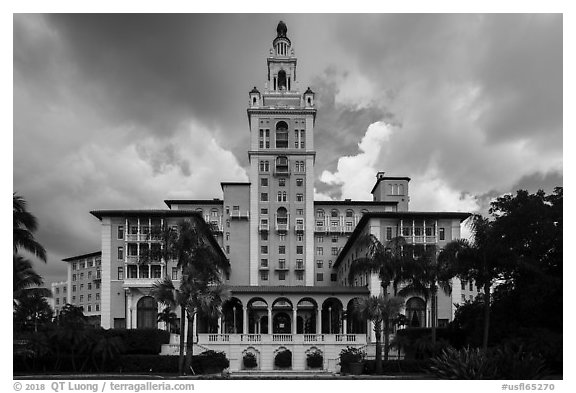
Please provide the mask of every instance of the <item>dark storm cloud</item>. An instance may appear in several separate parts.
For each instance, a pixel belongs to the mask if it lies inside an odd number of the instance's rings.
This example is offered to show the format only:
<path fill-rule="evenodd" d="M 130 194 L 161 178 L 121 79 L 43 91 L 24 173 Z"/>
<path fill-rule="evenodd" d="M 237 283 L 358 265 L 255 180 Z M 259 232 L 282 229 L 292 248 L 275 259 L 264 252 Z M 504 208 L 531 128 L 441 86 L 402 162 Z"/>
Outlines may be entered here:
<path fill-rule="evenodd" d="M 488 194 L 512 191 L 517 186 L 535 187 L 562 182 L 562 17 L 557 15 L 200 15 L 87 15 L 14 15 L 14 188 L 26 198 L 40 222 L 38 237 L 48 250 L 50 261 L 44 271 L 51 277 L 63 273 L 63 266 L 50 270 L 63 257 L 98 250 L 100 239 L 99 222 L 87 212 L 100 208 L 159 208 L 165 198 L 208 198 L 222 196 L 218 181 L 245 180 L 249 131 L 246 116 L 248 92 L 255 84 L 262 91 L 266 74 L 266 60 L 278 20 L 285 20 L 298 58 L 298 75 L 301 91 L 310 86 L 317 94 L 318 116 L 316 120 L 316 178 L 325 170 L 336 171 L 341 156 L 355 157 L 368 126 L 380 120 L 396 126 L 384 142 L 371 170 L 414 177 L 414 192 L 418 192 L 417 182 L 427 183 L 426 193 L 440 191 L 445 206 L 474 194 L 480 200 L 489 200 Z M 342 193 L 340 185 L 315 181 L 319 192 L 339 198 Z M 368 194 L 372 184 L 363 185 Z"/>

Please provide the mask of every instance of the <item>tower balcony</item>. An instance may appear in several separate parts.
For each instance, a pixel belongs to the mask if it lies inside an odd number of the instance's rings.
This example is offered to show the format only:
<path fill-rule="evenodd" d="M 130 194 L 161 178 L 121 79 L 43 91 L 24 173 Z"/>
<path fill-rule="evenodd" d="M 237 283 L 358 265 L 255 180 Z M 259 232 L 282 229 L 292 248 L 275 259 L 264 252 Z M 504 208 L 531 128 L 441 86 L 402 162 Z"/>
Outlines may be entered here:
<path fill-rule="evenodd" d="M 290 169 L 288 166 L 276 166 L 273 171 L 273 175 L 276 176 L 288 176 L 291 174 Z"/>
<path fill-rule="evenodd" d="M 276 221 L 276 225 L 275 226 L 276 232 L 281 233 L 286 233 L 288 230 L 289 224 L 286 222 L 280 222 Z"/>

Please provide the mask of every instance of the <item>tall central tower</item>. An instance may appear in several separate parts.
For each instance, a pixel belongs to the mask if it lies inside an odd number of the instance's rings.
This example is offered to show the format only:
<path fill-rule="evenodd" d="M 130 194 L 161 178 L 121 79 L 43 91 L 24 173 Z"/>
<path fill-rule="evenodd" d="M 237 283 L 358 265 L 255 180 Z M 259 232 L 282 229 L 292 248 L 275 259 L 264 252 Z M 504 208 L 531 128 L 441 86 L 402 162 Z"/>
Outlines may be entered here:
<path fill-rule="evenodd" d="M 313 92 L 308 88 L 303 94 L 298 90 L 297 61 L 284 22 L 280 21 L 267 60 L 267 77 L 263 94 L 255 86 L 249 94 L 248 118 L 250 131 L 249 161 L 250 165 L 250 285 L 267 286 L 271 285 L 314 286 L 314 166 L 315 154 L 313 137 L 316 112 Z"/>

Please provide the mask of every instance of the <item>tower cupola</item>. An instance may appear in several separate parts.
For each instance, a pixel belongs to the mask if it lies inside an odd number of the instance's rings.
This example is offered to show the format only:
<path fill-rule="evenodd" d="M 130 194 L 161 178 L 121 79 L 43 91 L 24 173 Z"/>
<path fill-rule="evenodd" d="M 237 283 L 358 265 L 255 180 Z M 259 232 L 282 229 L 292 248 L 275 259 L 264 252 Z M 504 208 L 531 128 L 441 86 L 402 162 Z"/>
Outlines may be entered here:
<path fill-rule="evenodd" d="M 255 85 L 254 88 L 250 91 L 249 95 L 250 99 L 250 107 L 258 107 L 260 106 L 261 98 L 261 94 Z"/>
<path fill-rule="evenodd" d="M 274 56 L 288 57 L 293 54 L 291 47 L 291 42 L 287 36 L 287 28 L 286 24 L 282 21 L 280 21 L 277 27 L 277 37 L 273 40 Z"/>
<path fill-rule="evenodd" d="M 310 89 L 312 88 L 308 87 L 303 96 L 305 104 L 304 104 L 306 108 L 314 107 L 314 99 L 315 93 Z"/>

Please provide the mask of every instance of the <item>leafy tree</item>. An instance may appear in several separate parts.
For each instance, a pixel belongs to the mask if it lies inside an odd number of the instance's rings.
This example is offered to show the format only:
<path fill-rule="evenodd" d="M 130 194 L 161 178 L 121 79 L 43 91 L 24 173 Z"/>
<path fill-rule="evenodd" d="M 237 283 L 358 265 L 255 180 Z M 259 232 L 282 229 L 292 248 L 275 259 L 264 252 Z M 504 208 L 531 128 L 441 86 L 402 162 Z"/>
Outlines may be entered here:
<path fill-rule="evenodd" d="M 45 262 L 47 261 L 46 252 L 42 245 L 39 244 L 34 238 L 33 234 L 37 229 L 37 221 L 35 217 L 26 210 L 26 201 L 21 197 L 14 193 L 13 196 L 13 251 L 15 255 L 22 249 L 31 253 L 40 259 Z"/>
<path fill-rule="evenodd" d="M 391 331 L 393 319 L 398 315 L 404 303 L 403 297 L 389 297 L 382 294 L 378 296 L 372 296 L 365 298 L 356 299 L 354 305 L 354 312 L 364 319 L 372 321 L 376 340 L 376 361 L 375 363 L 376 371 L 379 375 L 382 371 L 382 351 L 381 340 L 382 332 L 384 332 L 384 354 L 385 360 L 388 360 L 389 346 L 389 332 Z"/>
<path fill-rule="evenodd" d="M 14 317 L 15 327 L 25 328 L 33 327 L 34 332 L 38 332 L 38 326 L 51 322 L 53 317 L 53 312 L 45 297 L 38 293 L 32 295 L 20 298 L 14 309 Z"/>
<path fill-rule="evenodd" d="M 104 335 L 97 340 L 91 351 L 91 356 L 95 361 L 100 360 L 100 364 L 99 369 L 104 370 L 106 364 L 112 361 L 117 358 L 120 354 L 124 352 L 126 348 L 125 348 L 123 340 L 119 336 L 114 336 Z"/>
<path fill-rule="evenodd" d="M 485 351 L 488 347 L 490 320 L 490 294 L 492 286 L 511 267 L 511 254 L 503 245 L 493 228 L 493 223 L 480 215 L 473 215 L 468 220 L 468 224 L 471 230 L 472 239 L 458 239 L 447 244 L 441 252 L 438 259 L 440 263 L 455 267 L 455 272 L 458 277 L 465 280 L 474 282 L 479 286 L 483 287 L 484 315 L 483 337 L 482 346 Z"/>
<path fill-rule="evenodd" d="M 59 326 L 66 328 L 79 329 L 85 327 L 86 323 L 86 318 L 81 307 L 70 304 L 67 304 L 63 306 L 55 320 Z"/>

